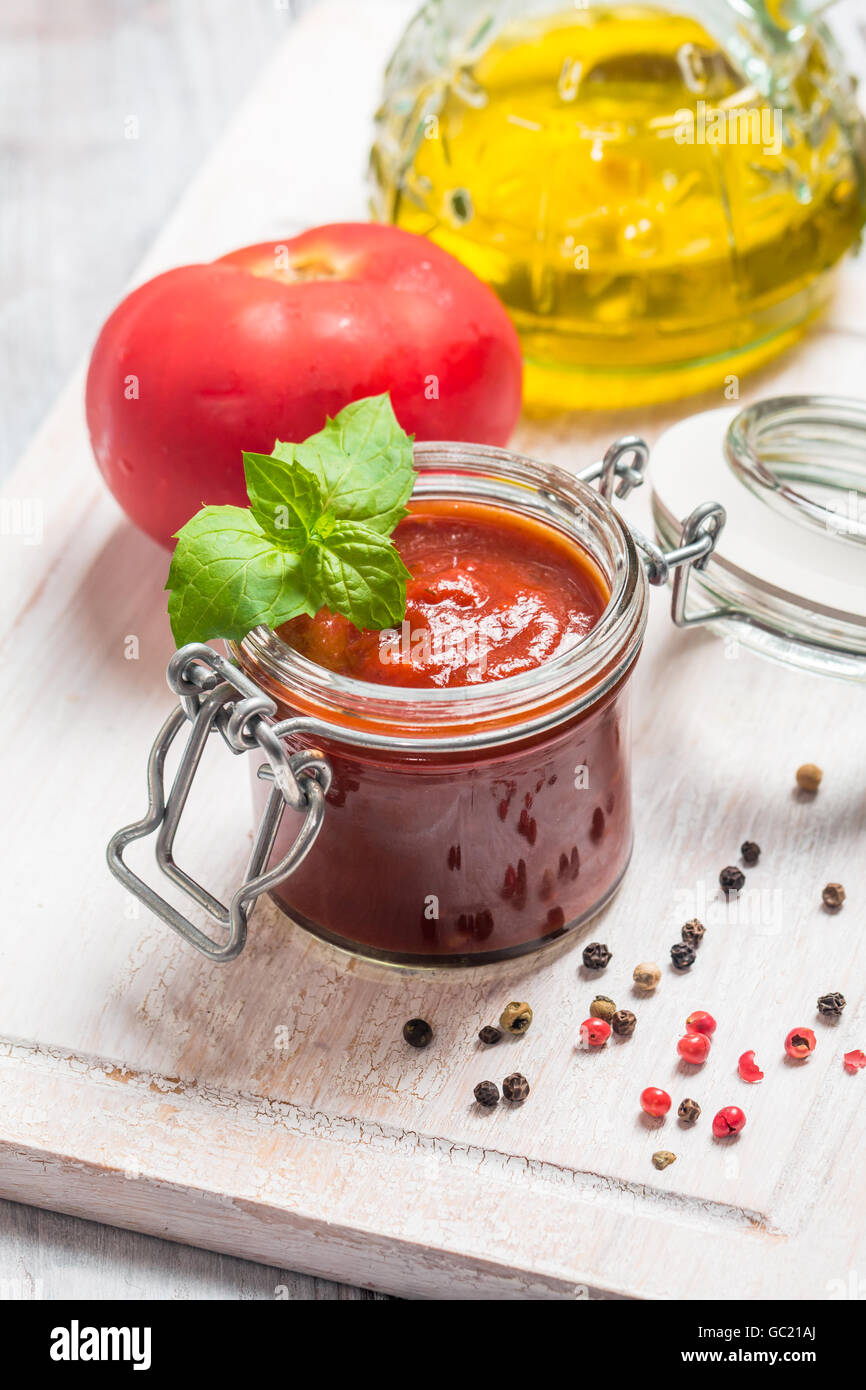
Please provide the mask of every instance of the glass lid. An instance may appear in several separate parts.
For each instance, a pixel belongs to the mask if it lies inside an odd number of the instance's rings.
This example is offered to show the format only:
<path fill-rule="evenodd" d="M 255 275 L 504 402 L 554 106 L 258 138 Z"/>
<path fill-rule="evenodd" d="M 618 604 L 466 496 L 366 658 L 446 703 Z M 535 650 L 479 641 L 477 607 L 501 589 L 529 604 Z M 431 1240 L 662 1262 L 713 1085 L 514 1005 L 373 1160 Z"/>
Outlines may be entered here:
<path fill-rule="evenodd" d="M 728 519 L 707 566 L 691 575 L 690 604 L 704 620 L 764 654 L 816 672 L 857 680 L 866 680 L 866 402 L 825 396 L 790 396 L 697 414 L 674 425 L 658 441 L 651 460 L 653 516 L 661 544 L 674 545 L 697 497 L 711 496 L 723 505 Z"/>

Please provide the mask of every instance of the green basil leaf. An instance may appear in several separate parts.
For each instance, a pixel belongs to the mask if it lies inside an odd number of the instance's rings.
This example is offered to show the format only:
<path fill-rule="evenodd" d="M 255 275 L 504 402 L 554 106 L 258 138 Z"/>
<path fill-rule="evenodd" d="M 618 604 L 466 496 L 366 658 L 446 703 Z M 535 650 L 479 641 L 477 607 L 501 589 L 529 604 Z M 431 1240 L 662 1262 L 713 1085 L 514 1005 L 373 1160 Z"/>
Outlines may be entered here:
<path fill-rule="evenodd" d="M 339 520 L 326 537 L 308 547 L 303 557 L 304 574 L 313 590 L 321 596 L 322 605 L 345 616 L 359 629 L 382 629 L 400 624 L 404 615 L 406 603 L 406 582 L 410 575 L 391 541 L 368 527 Z"/>
<path fill-rule="evenodd" d="M 356 401 L 346 407 L 319 432 L 300 444 L 276 443 L 274 455 L 289 464 L 302 466 L 316 477 L 320 485 L 324 512 L 332 512 L 337 519 L 361 523 L 370 529 L 387 536 L 406 513 L 405 504 L 411 494 L 415 479 L 411 436 L 404 432 L 396 419 L 388 394 Z"/>
<path fill-rule="evenodd" d="M 235 506 L 211 506 L 203 508 L 179 531 L 166 586 L 170 593 L 168 608 L 173 636 L 178 647 L 194 641 L 205 642 L 216 636 L 240 642 L 259 623 L 274 627 L 304 612 L 313 617 L 324 601 L 312 592 L 298 552 L 276 546 L 249 511 Z"/>
<path fill-rule="evenodd" d="M 280 545 L 296 551 L 302 550 L 324 510 L 322 491 L 316 476 L 296 462 L 290 463 L 277 457 L 247 452 L 242 455 L 251 511 L 264 532 Z"/>

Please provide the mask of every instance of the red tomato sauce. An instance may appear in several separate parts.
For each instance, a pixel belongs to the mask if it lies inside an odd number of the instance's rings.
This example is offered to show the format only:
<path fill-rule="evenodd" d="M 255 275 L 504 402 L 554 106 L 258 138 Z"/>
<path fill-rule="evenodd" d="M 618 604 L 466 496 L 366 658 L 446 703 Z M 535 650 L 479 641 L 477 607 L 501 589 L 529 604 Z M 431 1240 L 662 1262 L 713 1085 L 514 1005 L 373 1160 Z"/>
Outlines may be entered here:
<path fill-rule="evenodd" d="M 583 548 L 556 530 L 497 506 L 446 500 L 415 504 L 396 529 L 393 539 L 412 577 L 407 586 L 407 610 L 400 631 L 359 631 L 346 618 L 323 611 L 314 618 L 299 617 L 279 628 L 281 638 L 309 660 L 347 677 L 387 685 L 439 688 L 483 684 L 534 669 L 586 635 L 603 613 L 609 594 L 604 578 Z"/>

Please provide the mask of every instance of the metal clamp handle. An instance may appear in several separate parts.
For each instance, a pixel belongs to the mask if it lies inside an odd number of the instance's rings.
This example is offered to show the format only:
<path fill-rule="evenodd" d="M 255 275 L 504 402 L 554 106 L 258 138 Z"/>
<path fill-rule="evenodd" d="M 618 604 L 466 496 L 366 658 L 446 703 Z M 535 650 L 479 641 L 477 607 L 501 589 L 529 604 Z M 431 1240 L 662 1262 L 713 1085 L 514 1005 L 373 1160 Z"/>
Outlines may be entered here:
<path fill-rule="evenodd" d="M 646 566 L 648 582 L 655 586 L 663 585 L 673 576 L 671 619 L 677 627 L 693 626 L 724 616 L 738 616 L 734 613 L 704 612 L 686 614 L 686 600 L 690 575 L 693 569 L 705 569 L 727 519 L 721 503 L 707 501 L 694 508 L 682 527 L 679 546 L 665 552 L 631 523 L 625 522 Z M 639 436 L 623 436 L 609 447 L 603 458 L 578 473 L 578 478 L 585 483 L 599 482 L 599 492 L 609 502 L 615 497 L 625 500 L 633 488 L 642 486 L 649 457 L 649 447 Z"/>
<path fill-rule="evenodd" d="M 275 703 L 233 664 L 203 644 L 191 644 L 177 651 L 167 666 L 168 686 L 179 696 L 179 704 L 159 730 L 147 763 L 148 811 L 142 819 L 114 833 L 106 854 L 111 872 L 158 917 L 204 955 L 215 962 L 234 959 L 245 946 L 248 915 L 259 896 L 291 875 L 309 852 L 323 823 L 325 797 L 331 782 L 331 768 L 319 750 L 305 750 L 290 755 L 274 729 Z M 269 760 L 266 770 L 274 783 L 255 836 L 245 875 L 227 907 L 177 865 L 173 857 L 174 839 L 207 739 L 216 728 L 235 755 L 260 747 Z M 229 936 L 224 942 L 214 941 L 130 869 L 122 855 L 129 843 L 157 832 L 155 856 L 158 867 Z M 300 831 L 285 857 L 269 871 L 266 867 L 286 805 L 306 816 Z M 192 725 L 170 792 L 166 798 L 164 772 L 168 750 L 187 721 Z"/>

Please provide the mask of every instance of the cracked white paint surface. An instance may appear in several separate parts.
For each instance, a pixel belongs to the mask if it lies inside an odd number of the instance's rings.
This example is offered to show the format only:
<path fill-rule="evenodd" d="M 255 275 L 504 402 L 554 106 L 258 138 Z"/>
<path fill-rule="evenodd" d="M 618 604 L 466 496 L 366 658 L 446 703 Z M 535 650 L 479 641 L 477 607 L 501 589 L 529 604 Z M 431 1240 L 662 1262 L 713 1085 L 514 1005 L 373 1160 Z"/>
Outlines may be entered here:
<path fill-rule="evenodd" d="M 228 967 L 207 964 L 128 900 L 102 865 L 109 833 L 142 813 L 145 751 L 169 704 L 162 671 L 172 648 L 160 601 L 166 555 L 120 522 L 91 465 L 76 379 L 28 453 L 11 491 L 46 496 L 46 544 L 21 551 L 2 586 L 5 728 L 15 731 L 4 760 L 4 787 L 17 813 L 10 829 L 0 972 L 0 1193 L 276 1263 L 400 1292 L 574 1297 L 577 1289 L 665 1298 L 691 1293 L 697 1259 L 710 1295 L 826 1294 L 830 1282 L 866 1265 L 862 1210 L 852 1204 L 850 1175 L 864 1146 L 863 1079 L 842 1072 L 841 1052 L 866 1043 L 864 935 L 855 929 L 864 865 L 861 695 L 727 652 L 714 637 L 671 632 L 659 593 L 635 681 L 636 855 L 620 895 L 582 937 L 609 942 L 614 960 L 600 978 L 588 978 L 573 943 L 510 965 L 438 975 L 397 972 L 351 960 L 308 938 L 267 903 L 255 910 L 246 953 Z M 277 233 L 268 193 L 288 157 L 273 106 L 318 110 L 313 55 L 326 25 L 333 71 L 358 108 L 372 103 L 388 32 L 358 34 L 349 4 L 315 9 L 284 48 L 154 250 L 143 273 Z M 221 892 L 242 868 L 250 833 L 246 769 L 216 743 L 178 841 L 178 859 Z M 862 392 L 866 306 L 863 270 L 849 267 L 838 310 L 803 350 L 760 378 L 760 391 Z M 772 922 L 711 924 L 692 973 L 678 977 L 665 965 L 693 888 L 708 889 L 747 835 L 765 848 L 751 881 L 780 896 Z M 326 163 L 334 215 L 360 215 L 363 132 L 325 123 L 316 159 L 302 150 L 292 172 L 299 207 L 313 209 Z M 674 411 L 523 427 L 518 445 L 568 466 L 586 464 L 614 434 L 639 428 L 652 439 Z M 639 1014 L 635 1038 L 589 1054 L 576 1050 L 578 1028 L 597 989 Z M 785 1065 L 780 1046 L 788 1027 L 812 1021 L 816 995 L 837 988 L 852 1001 L 838 1029 L 818 1024 L 819 1049 L 805 1068 Z M 694 1130 L 649 1126 L 638 1113 L 637 1094 L 650 1083 L 699 1099 L 705 1114 Z M 679 1064 L 674 1048 L 687 1013 L 707 1007 L 720 1021 L 710 1061 L 700 1073 Z M 510 997 L 530 1000 L 536 1019 L 528 1036 L 484 1051 L 475 1036 Z M 474 1083 L 519 1069 L 532 1081 L 525 1106 L 483 1113 L 471 1103 Z M 749 1114 L 747 1130 L 733 1147 L 711 1142 L 708 1123 L 719 1105 L 738 1102 Z M 821 794 L 808 806 L 790 794 L 794 767 L 809 758 L 826 768 Z M 635 962 L 656 957 L 664 968 L 657 996 L 635 1002 L 629 982 Z M 411 1015 L 430 1017 L 437 1037 L 426 1053 L 406 1048 L 399 1029 Z M 827 878 L 849 884 L 849 904 L 831 920 L 816 905 Z M 748 1088 L 735 1075 L 738 1054 L 754 1046 L 767 1080 Z M 679 1161 L 659 1175 L 649 1158 L 661 1146 L 676 1150 Z M 139 635 L 141 661 L 123 661 L 125 634 Z M 646 499 L 628 508 L 646 530 Z M 60 653 L 57 671 L 46 671 L 46 652 Z M 46 673 L 38 699 L 32 673 Z"/>

